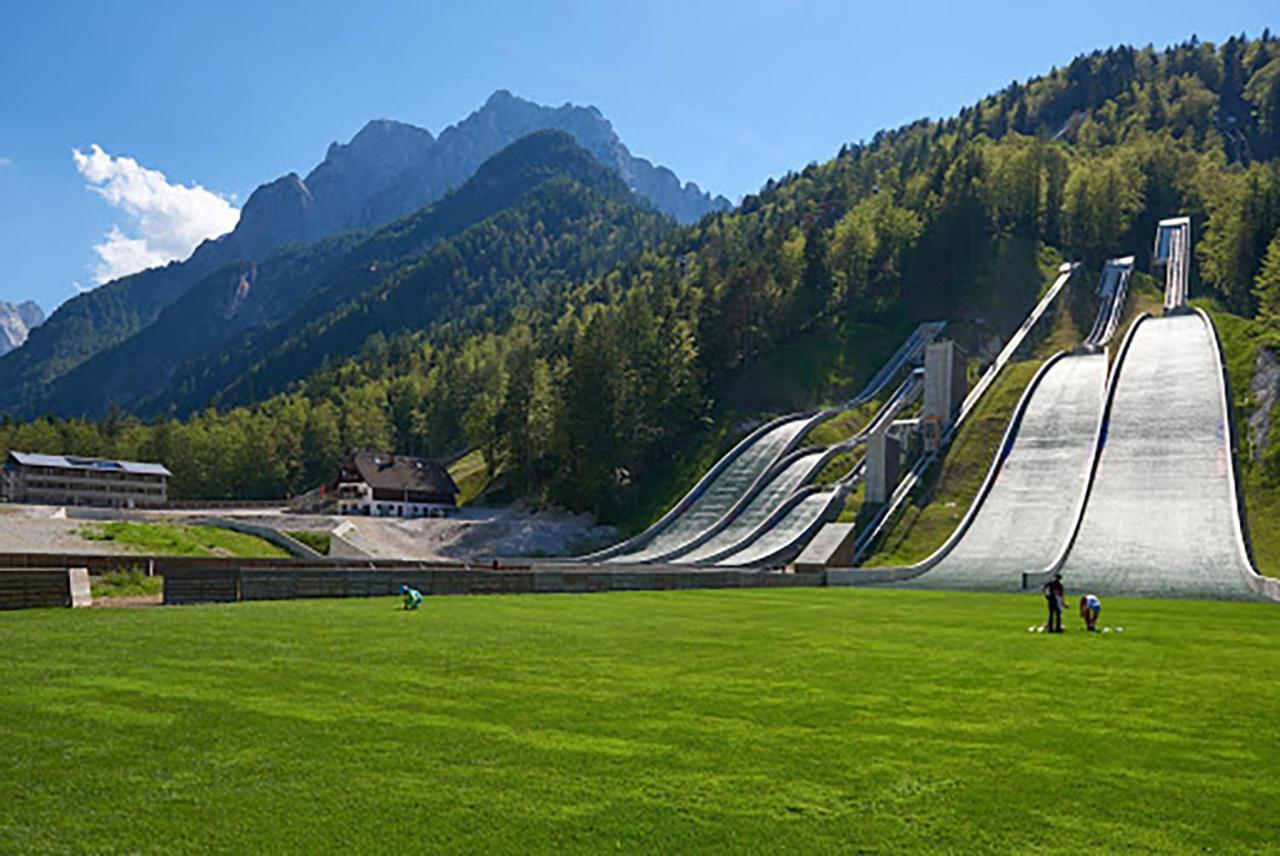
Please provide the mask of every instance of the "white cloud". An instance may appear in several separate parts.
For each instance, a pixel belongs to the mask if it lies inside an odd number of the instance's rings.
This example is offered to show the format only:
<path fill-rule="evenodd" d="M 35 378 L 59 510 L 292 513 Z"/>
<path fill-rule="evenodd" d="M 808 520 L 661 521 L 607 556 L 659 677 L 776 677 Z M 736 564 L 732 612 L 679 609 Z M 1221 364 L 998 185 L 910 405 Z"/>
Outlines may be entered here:
<path fill-rule="evenodd" d="M 4 156 L 0 156 L 0 168 L 8 167 L 12 165 L 13 163 L 12 159 Z"/>
<path fill-rule="evenodd" d="M 168 182 L 164 174 L 144 167 L 129 157 L 112 157 L 95 143 L 88 154 L 73 148 L 73 158 L 78 170 L 90 183 L 88 187 L 130 217 L 126 227 L 132 235 L 114 224 L 103 242 L 93 246 L 101 261 L 93 268 L 94 278 L 99 284 L 177 259 L 186 259 L 201 241 L 221 235 L 233 229 L 239 218 L 239 211 L 225 199 L 199 185 L 185 186 Z"/>

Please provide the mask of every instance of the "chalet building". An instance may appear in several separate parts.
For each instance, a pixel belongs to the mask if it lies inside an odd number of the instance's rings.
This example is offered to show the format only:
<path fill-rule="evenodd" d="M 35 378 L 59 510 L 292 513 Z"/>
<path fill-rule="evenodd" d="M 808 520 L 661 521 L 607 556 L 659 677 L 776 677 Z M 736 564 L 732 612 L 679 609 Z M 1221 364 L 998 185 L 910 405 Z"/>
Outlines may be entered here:
<path fill-rule="evenodd" d="M 456 500 L 459 490 L 446 469 L 437 462 L 413 457 L 373 452 L 358 452 L 351 456 L 341 468 L 334 493 L 340 514 L 385 517 L 409 518 L 443 516 L 456 507 Z"/>
<path fill-rule="evenodd" d="M 5 464 L 2 485 L 4 499 L 13 503 L 124 508 L 156 507 L 166 504 L 170 471 L 160 464 L 111 460 L 72 456 L 34 454 L 10 451 Z"/>

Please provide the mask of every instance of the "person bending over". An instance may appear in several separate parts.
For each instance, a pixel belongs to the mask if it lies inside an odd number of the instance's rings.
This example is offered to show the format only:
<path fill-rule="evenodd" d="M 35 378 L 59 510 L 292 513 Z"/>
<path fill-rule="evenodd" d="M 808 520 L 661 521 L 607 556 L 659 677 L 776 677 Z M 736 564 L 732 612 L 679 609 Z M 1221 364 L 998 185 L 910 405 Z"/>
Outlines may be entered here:
<path fill-rule="evenodd" d="M 1097 623 L 1100 613 L 1101 606 L 1099 598 L 1095 595 L 1091 594 L 1086 594 L 1080 600 L 1080 614 L 1086 625 L 1088 631 L 1096 631 L 1097 627 Z"/>
<path fill-rule="evenodd" d="M 417 590 L 405 584 L 401 586 L 401 592 L 403 600 L 403 609 L 408 610 L 415 610 L 423 603 L 423 595 Z"/>

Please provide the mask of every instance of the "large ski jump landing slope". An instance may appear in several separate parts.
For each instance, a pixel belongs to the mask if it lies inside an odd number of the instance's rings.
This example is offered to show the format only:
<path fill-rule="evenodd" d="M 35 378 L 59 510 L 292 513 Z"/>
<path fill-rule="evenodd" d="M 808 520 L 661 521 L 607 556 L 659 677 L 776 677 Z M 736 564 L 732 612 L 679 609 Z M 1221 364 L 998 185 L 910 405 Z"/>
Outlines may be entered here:
<path fill-rule="evenodd" d="M 1239 537 L 1230 445 L 1219 360 L 1213 333 L 1203 315 L 1186 314 L 1140 320 L 1122 366 L 1094 483 L 1079 533 L 1061 573 L 1070 588 L 1098 593 L 1171 597 L 1254 598 L 1247 580 L 1252 574 Z"/>
<path fill-rule="evenodd" d="M 1048 566 L 1067 542 L 1073 530 L 1089 474 L 1105 392 L 1107 356 L 1101 353 L 1062 357 L 1045 369 L 1027 404 L 1011 446 L 1006 447 L 1007 456 L 999 463 L 994 484 L 958 543 L 936 565 L 909 584 L 933 588 L 1016 591 L 1021 589 L 1023 572 Z"/>

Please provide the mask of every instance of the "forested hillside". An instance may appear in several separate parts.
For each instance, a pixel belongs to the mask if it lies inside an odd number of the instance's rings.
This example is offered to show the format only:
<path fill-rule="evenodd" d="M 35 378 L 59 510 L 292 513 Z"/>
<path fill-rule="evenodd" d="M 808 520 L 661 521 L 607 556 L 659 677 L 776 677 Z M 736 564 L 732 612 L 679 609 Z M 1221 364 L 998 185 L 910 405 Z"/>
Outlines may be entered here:
<path fill-rule="evenodd" d="M 102 417 L 113 404 L 136 415 L 185 415 L 236 395 L 255 401 L 319 367 L 324 359 L 341 360 L 356 353 L 370 334 L 439 327 L 444 322 L 499 315 L 512 290 L 601 271 L 656 241 L 672 224 L 636 198 L 618 176 L 560 131 L 540 131 L 521 139 L 483 164 L 472 179 L 440 201 L 383 228 L 290 247 L 257 263 L 241 261 L 206 278 L 161 313 L 156 321 L 117 346 L 106 350 L 51 384 L 45 396 L 30 395 L 25 411 Z"/>
<path fill-rule="evenodd" d="M 442 456 L 477 447 L 506 478 L 513 495 L 619 518 L 633 511 L 644 488 L 731 421 L 747 415 L 725 407 L 725 391 L 755 365 L 806 338 L 840 339 L 856 324 L 944 317 L 969 319 L 1005 333 L 1023 315 L 1040 284 L 1035 264 L 1045 247 L 1095 265 L 1109 255 L 1135 253 L 1146 267 L 1156 220 L 1181 213 L 1192 216 L 1198 254 L 1192 293 L 1213 293 L 1228 310 L 1273 331 L 1280 304 L 1280 279 L 1263 259 L 1280 226 L 1280 43 L 1266 34 L 1258 40 L 1232 39 L 1219 47 L 1194 41 L 1163 51 L 1122 47 L 1085 56 L 1038 79 L 1015 84 L 942 122 L 921 121 L 844 148 L 831 160 L 769 182 L 734 210 L 673 231 L 659 244 L 599 273 L 561 279 L 554 288 L 506 289 L 501 304 L 464 324 L 415 329 L 392 303 L 379 315 L 380 295 L 355 301 L 341 323 L 344 339 L 368 334 L 358 356 L 326 365 L 285 392 L 251 403 L 292 374 L 272 376 L 274 357 L 263 360 L 258 376 L 272 382 L 234 387 L 225 400 L 248 406 L 146 425 L 118 413 L 100 423 L 50 421 L 4 426 L 4 439 L 17 448 L 160 458 L 176 471 L 175 491 L 182 495 L 265 496 L 306 489 L 328 475 L 343 450 L 364 445 Z M 452 264 L 420 272 L 455 293 L 475 287 L 475 278 L 452 278 L 473 261 L 465 244 L 454 244 Z M 327 333 L 315 328 L 292 345 L 304 352 Z M 518 270 L 523 257 L 515 253 L 506 269 Z"/>
<path fill-rule="evenodd" d="M 331 143 L 323 161 L 304 177 L 292 172 L 260 186 L 247 198 L 233 231 L 200 244 L 188 259 L 126 276 L 76 296 L 59 307 L 26 346 L 0 360 L 0 409 L 21 416 L 54 412 L 64 415 L 84 414 L 73 393 L 49 388 L 77 366 L 147 330 L 165 310 L 216 272 L 233 265 L 248 268 L 289 245 L 310 243 L 355 230 L 377 228 L 435 202 L 470 179 L 484 163 L 518 140 L 542 130 L 564 131 L 654 208 L 682 222 L 692 222 L 706 212 L 729 208 L 728 200 L 706 194 L 693 183 L 682 183 L 670 170 L 633 156 L 598 109 L 567 104 L 552 109 L 499 90 L 464 120 L 443 130 L 438 138 L 422 128 L 390 120 L 371 120 L 348 143 Z M 240 274 L 233 270 L 232 290 Z"/>

